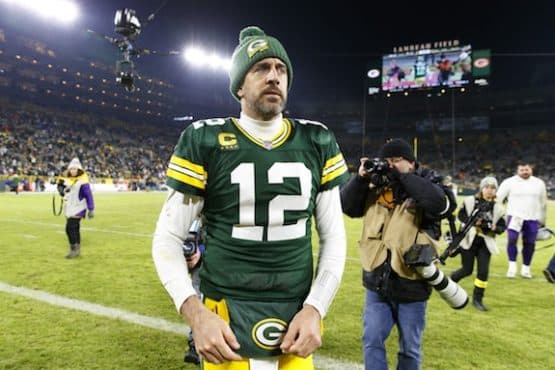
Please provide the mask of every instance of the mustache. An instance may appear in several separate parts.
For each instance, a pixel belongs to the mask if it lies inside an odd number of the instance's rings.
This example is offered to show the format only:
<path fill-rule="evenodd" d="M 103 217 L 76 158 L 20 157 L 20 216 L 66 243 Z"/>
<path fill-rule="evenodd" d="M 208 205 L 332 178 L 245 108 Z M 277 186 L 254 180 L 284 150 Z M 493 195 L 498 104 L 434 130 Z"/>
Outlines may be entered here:
<path fill-rule="evenodd" d="M 265 94 L 275 94 L 281 96 L 279 97 L 284 97 L 282 96 L 282 92 L 279 89 L 271 88 L 267 88 L 262 91 L 263 96 Z"/>

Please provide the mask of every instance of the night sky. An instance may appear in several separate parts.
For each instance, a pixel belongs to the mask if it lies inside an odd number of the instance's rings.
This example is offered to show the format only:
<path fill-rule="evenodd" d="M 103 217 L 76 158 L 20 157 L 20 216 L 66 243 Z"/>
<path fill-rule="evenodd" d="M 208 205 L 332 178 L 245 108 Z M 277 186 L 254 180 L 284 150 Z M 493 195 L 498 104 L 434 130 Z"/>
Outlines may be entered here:
<path fill-rule="evenodd" d="M 379 2 L 368 2 L 363 7 L 362 2 L 334 2 L 330 5 L 315 1 L 199 1 L 77 0 L 82 15 L 77 23 L 51 33 L 63 32 L 64 36 L 57 39 L 60 44 L 68 43 L 71 36 L 81 33 L 88 28 L 112 36 L 117 36 L 113 30 L 113 18 L 116 9 L 126 7 L 133 8 L 144 23 L 149 15 L 162 5 L 155 18 L 142 32 L 136 42 L 136 46 L 155 49 L 160 51 L 181 50 L 185 46 L 195 42 L 230 56 L 237 43 L 240 29 L 249 25 L 257 25 L 282 42 L 289 53 L 295 71 L 291 98 L 313 100 L 358 99 L 365 89 L 366 72 L 369 62 L 392 51 L 394 46 L 455 39 L 472 44 L 473 49 L 491 49 L 492 57 L 491 88 L 517 88 L 555 82 L 553 70 L 555 59 L 555 24 L 553 17 L 555 6 L 551 1 L 536 2 L 530 1 L 518 6 L 499 1 L 463 2 Z M 178 57 L 150 57 L 142 58 L 136 62 L 138 70 L 170 80 L 177 86 L 193 91 L 197 89 L 227 90 L 227 76 L 222 72 L 195 70 Z M 104 41 L 90 38 L 74 46 L 76 55 L 90 55 L 93 48 Z M 40 24 L 36 29 L 41 32 Z"/>

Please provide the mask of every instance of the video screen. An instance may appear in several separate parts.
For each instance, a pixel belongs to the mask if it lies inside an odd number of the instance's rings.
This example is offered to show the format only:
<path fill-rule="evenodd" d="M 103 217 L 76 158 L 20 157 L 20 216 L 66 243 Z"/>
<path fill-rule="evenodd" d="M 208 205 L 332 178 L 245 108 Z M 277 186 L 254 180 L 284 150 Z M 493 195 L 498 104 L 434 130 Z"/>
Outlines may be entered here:
<path fill-rule="evenodd" d="M 396 54 L 387 55 L 383 57 L 382 70 L 382 91 L 399 91 L 443 86 L 448 87 L 454 87 L 463 86 L 472 82 L 472 53 L 470 45 L 466 45 L 447 49 L 436 49 L 420 50 L 414 53 Z"/>

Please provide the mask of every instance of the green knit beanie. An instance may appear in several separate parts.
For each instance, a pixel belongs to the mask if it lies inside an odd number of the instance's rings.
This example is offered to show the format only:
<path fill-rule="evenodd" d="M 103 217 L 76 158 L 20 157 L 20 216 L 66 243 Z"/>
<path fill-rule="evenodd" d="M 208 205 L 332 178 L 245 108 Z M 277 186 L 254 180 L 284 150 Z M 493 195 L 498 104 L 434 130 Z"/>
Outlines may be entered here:
<path fill-rule="evenodd" d="M 276 38 L 266 35 L 262 29 L 256 26 L 250 26 L 241 30 L 239 37 L 239 44 L 236 48 L 232 56 L 231 68 L 229 73 L 230 79 L 230 92 L 239 102 L 241 98 L 236 94 L 243 84 L 244 78 L 247 73 L 252 66 L 259 61 L 266 58 L 277 58 L 284 62 L 287 67 L 288 73 L 288 91 L 291 87 L 293 72 L 291 62 L 283 46 Z"/>

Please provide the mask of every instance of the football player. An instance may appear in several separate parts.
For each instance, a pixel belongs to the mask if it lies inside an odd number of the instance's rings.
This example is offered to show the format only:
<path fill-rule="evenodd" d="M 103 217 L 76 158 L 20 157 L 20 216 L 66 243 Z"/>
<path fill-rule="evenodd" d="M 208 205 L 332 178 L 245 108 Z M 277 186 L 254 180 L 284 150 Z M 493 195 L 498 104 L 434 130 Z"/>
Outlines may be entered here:
<path fill-rule="evenodd" d="M 241 104 L 241 117 L 208 119 L 195 122 L 183 131 L 168 166 L 167 183 L 171 189 L 159 217 L 153 241 L 152 254 L 159 277 L 179 312 L 192 328 L 197 350 L 201 356 L 204 370 L 246 369 L 314 370 L 311 354 L 321 345 L 321 323 L 337 291 L 343 272 L 346 253 L 346 240 L 338 186 L 348 179 L 348 170 L 333 133 L 321 123 L 282 117 L 293 75 L 291 62 L 282 44 L 253 25 L 240 31 L 240 42 L 233 55 L 230 73 L 230 92 Z M 200 272 L 202 301 L 193 289 L 181 247 L 191 223 L 202 210 L 206 231 L 206 247 Z M 314 277 L 311 233 L 313 218 L 319 235 L 319 256 Z"/>

